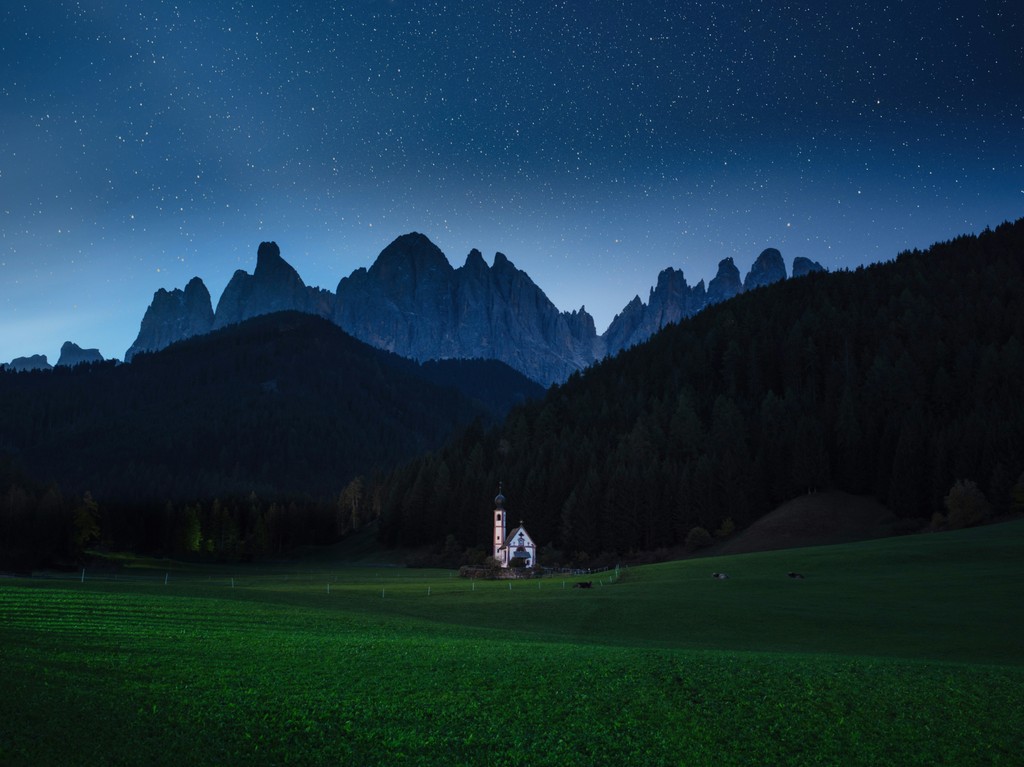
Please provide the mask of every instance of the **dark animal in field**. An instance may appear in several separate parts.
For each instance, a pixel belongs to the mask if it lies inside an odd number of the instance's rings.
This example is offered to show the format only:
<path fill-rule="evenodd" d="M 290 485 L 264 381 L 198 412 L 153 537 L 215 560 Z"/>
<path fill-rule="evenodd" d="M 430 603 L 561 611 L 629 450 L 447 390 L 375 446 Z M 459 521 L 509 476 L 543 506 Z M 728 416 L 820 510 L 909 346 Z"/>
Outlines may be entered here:
<path fill-rule="evenodd" d="M 729 578 L 728 574 L 723 572 L 712 572 L 712 578 L 717 579 L 723 580 Z"/>
<path fill-rule="evenodd" d="M 574 584 L 573 588 L 588 589 L 592 588 L 592 581 L 588 581 L 586 582 L 578 582 Z"/>
<path fill-rule="evenodd" d="M 801 573 L 792 571 L 787 573 L 787 577 L 794 579 L 803 579 L 806 577 Z"/>

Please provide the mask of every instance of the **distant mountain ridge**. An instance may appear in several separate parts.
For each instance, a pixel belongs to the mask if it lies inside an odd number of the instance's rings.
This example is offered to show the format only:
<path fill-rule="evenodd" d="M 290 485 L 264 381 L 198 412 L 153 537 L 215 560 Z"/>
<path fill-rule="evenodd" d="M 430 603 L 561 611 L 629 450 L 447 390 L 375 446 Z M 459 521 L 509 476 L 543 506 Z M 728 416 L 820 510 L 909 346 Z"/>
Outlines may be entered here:
<path fill-rule="evenodd" d="M 662 328 L 743 292 L 787 278 L 780 251 L 770 247 L 761 253 L 744 281 L 731 258 L 723 259 L 712 282 L 689 287 L 682 271 L 670 267 L 661 273 L 646 305 L 637 295 L 612 321 L 605 333 L 598 336 L 594 321 L 584 307 L 571 312 L 559 310 L 529 276 L 499 251 L 489 267 L 479 250 L 473 249 L 460 268 L 453 268 L 442 251 L 424 235 L 414 232 L 398 237 L 383 250 L 369 269 L 361 268 L 341 279 L 334 293 L 306 285 L 273 242 L 260 243 L 254 274 L 236 270 L 213 311 L 209 291 L 197 276 L 182 290 L 158 290 L 142 321 L 138 337 L 124 355 L 127 362 L 140 352 L 155 351 L 181 340 L 275 311 L 292 310 L 328 318 L 347 332 L 370 345 L 419 361 L 438 359 L 493 359 L 502 361 L 543 385 L 561 382 L 592 363 L 641 342 Z M 800 258 L 799 274 L 824 270 L 820 264 Z"/>
<path fill-rule="evenodd" d="M 55 367 L 73 367 L 80 364 L 105 361 L 97 348 L 85 349 L 70 341 L 66 341 L 62 346 L 60 356 L 56 365 L 51 365 L 48 361 L 46 355 L 39 354 L 26 357 L 19 357 L 6 364 L 0 365 L 2 369 L 17 372 L 25 372 L 37 370 L 51 370 Z"/>
<path fill-rule="evenodd" d="M 71 341 L 67 341 L 62 345 L 60 356 L 56 366 L 59 367 L 73 367 L 80 364 L 99 362 L 105 361 L 98 349 L 94 348 L 88 349 L 84 349 Z"/>
<path fill-rule="evenodd" d="M 49 363 L 46 355 L 40 354 L 18 357 L 3 365 L 3 369 L 19 372 L 26 372 L 36 370 L 52 370 L 53 366 Z"/>

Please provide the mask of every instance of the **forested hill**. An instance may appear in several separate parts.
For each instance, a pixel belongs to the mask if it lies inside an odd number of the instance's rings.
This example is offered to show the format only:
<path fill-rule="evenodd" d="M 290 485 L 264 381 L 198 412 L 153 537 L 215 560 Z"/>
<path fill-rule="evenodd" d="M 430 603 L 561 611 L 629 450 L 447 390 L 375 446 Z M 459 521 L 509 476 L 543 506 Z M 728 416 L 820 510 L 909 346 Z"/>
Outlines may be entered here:
<path fill-rule="evenodd" d="M 957 480 L 973 480 L 996 510 L 1007 508 L 1024 467 L 1024 219 L 978 236 L 967 236 L 853 272 L 821 273 L 755 290 L 665 329 L 646 342 L 571 378 L 539 402 L 516 409 L 499 429 L 471 431 L 444 449 L 399 469 L 388 481 L 380 534 L 387 544 L 411 543 L 448 531 L 462 547 L 487 547 L 490 501 L 502 480 L 512 519 L 522 519 L 539 544 L 553 543 L 567 555 L 650 550 L 682 543 L 692 528 L 744 527 L 780 503 L 810 490 L 828 488 L 873 495 L 900 516 L 925 521 L 943 508 L 943 498 Z"/>
<path fill-rule="evenodd" d="M 33 373 L 0 373 L 0 453 L 8 453 L 34 480 L 57 483 L 64 492 L 90 491 L 100 503 L 200 500 L 255 494 L 262 498 L 333 499 L 354 476 L 387 469 L 443 442 L 457 428 L 479 417 L 492 422 L 504 415 L 512 404 L 543 395 L 543 389 L 498 361 L 436 363 L 427 367 L 362 344 L 326 320 L 293 311 L 263 316 L 135 358 L 131 365 L 104 363 Z"/>

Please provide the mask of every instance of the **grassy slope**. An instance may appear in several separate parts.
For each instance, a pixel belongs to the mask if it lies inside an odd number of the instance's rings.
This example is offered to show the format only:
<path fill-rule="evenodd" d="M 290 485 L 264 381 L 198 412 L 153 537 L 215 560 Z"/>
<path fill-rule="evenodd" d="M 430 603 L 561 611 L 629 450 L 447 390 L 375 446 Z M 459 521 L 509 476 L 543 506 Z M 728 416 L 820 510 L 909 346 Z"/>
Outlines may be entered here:
<path fill-rule="evenodd" d="M 442 572 L 344 568 L 238 570 L 221 569 L 173 571 L 165 587 L 159 567 L 121 574 L 118 580 L 0 582 L 0 661 L 6 693 L 0 697 L 0 764 L 184 763 L 417 764 L 1015 764 L 1024 747 L 1022 711 L 1024 612 L 1021 601 L 1024 522 L 954 533 L 639 567 L 588 592 L 562 587 L 561 581 L 471 584 Z M 791 568 L 808 574 L 803 582 L 784 577 Z M 729 581 L 712 580 L 710 570 L 730 572 Z"/>
<path fill-rule="evenodd" d="M 897 521 L 893 514 L 872 497 L 858 496 L 839 491 L 830 491 L 799 496 L 783 504 L 719 546 L 716 554 L 737 554 L 818 545 L 848 543 L 892 536 Z"/>

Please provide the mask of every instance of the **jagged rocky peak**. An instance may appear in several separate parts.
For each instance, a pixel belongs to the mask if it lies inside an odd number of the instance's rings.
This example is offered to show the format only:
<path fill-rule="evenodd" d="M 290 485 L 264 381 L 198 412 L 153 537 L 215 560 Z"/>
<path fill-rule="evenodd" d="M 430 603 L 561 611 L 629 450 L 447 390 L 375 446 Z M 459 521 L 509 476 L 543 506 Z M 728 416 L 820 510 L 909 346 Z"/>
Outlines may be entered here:
<path fill-rule="evenodd" d="M 486 263 L 480 250 L 473 248 L 468 255 L 462 269 L 472 275 L 485 275 L 489 268 Z"/>
<path fill-rule="evenodd" d="M 717 274 L 709 283 L 707 289 L 707 304 L 715 304 L 733 297 L 741 292 L 743 288 L 738 268 L 734 264 L 732 257 L 728 257 L 719 262 Z"/>
<path fill-rule="evenodd" d="M 338 284 L 333 322 L 360 340 L 414 359 L 479 358 L 501 360 L 542 384 L 565 380 L 572 372 L 595 361 L 593 318 L 584 311 L 560 312 L 526 273 L 516 268 L 504 254 L 497 253 L 490 269 L 477 249 L 471 250 L 463 266 L 454 270 L 443 253 L 424 235 L 414 232 L 401 236 L 386 247 L 368 270 L 357 270 Z"/>
<path fill-rule="evenodd" d="M 792 278 L 801 277 L 813 272 L 823 272 L 827 270 L 818 262 L 802 256 L 794 258 L 792 270 Z"/>
<path fill-rule="evenodd" d="M 46 355 L 38 354 L 36 355 L 26 356 L 14 358 L 10 363 L 4 366 L 5 368 L 13 371 L 22 372 L 37 370 L 52 370 L 52 366 L 48 362 Z"/>
<path fill-rule="evenodd" d="M 702 310 L 708 301 L 703 280 L 693 287 L 689 286 L 682 270 L 669 267 L 659 273 L 656 286 L 650 290 L 648 302 L 645 306 L 637 296 L 613 320 L 603 337 L 606 353 L 612 354 L 644 341 L 665 326 L 691 316 Z"/>
<path fill-rule="evenodd" d="M 417 231 L 400 236 L 390 243 L 379 255 L 369 270 L 369 274 L 379 280 L 387 281 L 410 278 L 415 281 L 428 274 L 437 272 L 446 273 L 452 271 L 452 267 L 443 253 L 429 238 Z"/>
<path fill-rule="evenodd" d="M 634 295 L 634 297 L 629 301 L 620 314 L 631 314 L 643 309 L 645 305 L 639 295 Z"/>
<path fill-rule="evenodd" d="M 262 241 L 259 245 L 257 251 L 257 269 L 261 261 L 267 261 L 280 260 L 280 249 L 275 241 Z"/>
<path fill-rule="evenodd" d="M 63 366 L 72 367 L 79 364 L 97 362 L 103 362 L 104 358 L 97 348 L 85 349 L 70 341 L 66 341 L 61 348 L 60 356 L 55 366 L 59 367 Z"/>
<path fill-rule="evenodd" d="M 537 286 L 526 272 L 520 269 L 502 252 L 496 252 L 491 269 L 492 280 L 501 294 L 507 298 L 517 296 L 518 306 L 525 311 L 525 307 L 530 304 L 546 313 L 550 310 L 558 312 L 554 305 L 539 286 Z"/>
<path fill-rule="evenodd" d="M 318 313 L 316 299 L 309 291 L 296 270 L 281 257 L 280 247 L 274 242 L 261 242 L 257 251 L 257 266 L 252 276 L 241 270 L 235 272 L 218 302 L 213 325 L 217 329 L 258 316 L 279 311 L 293 310 L 308 313 Z"/>
<path fill-rule="evenodd" d="M 397 238 L 383 249 L 369 269 L 358 269 L 338 282 L 333 321 L 348 333 L 371 345 L 419 360 L 461 356 L 452 352 L 450 307 L 454 271 L 444 255 L 427 237 L 416 231 Z"/>
<path fill-rule="evenodd" d="M 208 308 L 212 317 L 212 301 L 209 291 L 202 280 L 197 275 L 187 283 L 183 293 L 184 304 L 198 313 L 205 315 Z"/>
<path fill-rule="evenodd" d="M 635 327 L 641 322 L 646 310 L 646 306 L 639 295 L 635 295 L 618 314 L 614 317 L 609 329 L 619 323 L 623 323 Z"/>
<path fill-rule="evenodd" d="M 676 322 L 699 312 L 706 303 L 707 298 L 703 279 L 694 286 L 689 286 L 682 270 L 670 267 L 660 272 L 656 287 L 651 290 L 647 307 L 657 313 L 657 325 L 656 330 L 670 322 Z"/>
<path fill-rule="evenodd" d="M 651 289 L 650 294 L 651 299 L 658 292 L 671 291 L 680 292 L 688 287 L 683 271 L 672 267 L 667 267 L 659 273 L 656 286 Z"/>
<path fill-rule="evenodd" d="M 646 318 L 646 306 L 637 294 L 631 301 L 614 317 L 602 337 L 608 354 L 613 354 L 632 345 L 634 337 L 641 332 Z"/>
<path fill-rule="evenodd" d="M 135 341 L 125 354 L 125 361 L 130 361 L 137 353 L 157 351 L 181 340 L 211 332 L 214 318 L 210 294 L 200 277 L 193 277 L 183 290 L 177 289 L 170 291 L 161 288 L 157 290 L 142 320 L 139 333 Z"/>
<path fill-rule="evenodd" d="M 582 340 L 589 341 L 597 336 L 595 321 L 583 305 L 579 310 L 575 310 L 571 312 L 563 312 L 573 337 Z"/>
<path fill-rule="evenodd" d="M 783 259 L 780 251 L 774 248 L 765 248 L 755 261 L 743 284 L 743 290 L 750 290 L 787 279 L 786 271 Z"/>
<path fill-rule="evenodd" d="M 291 280 L 297 279 L 302 282 L 296 270 L 282 258 L 280 249 L 276 242 L 270 242 L 261 242 L 258 247 L 257 254 L 257 264 L 253 276 L 257 278 Z"/>

